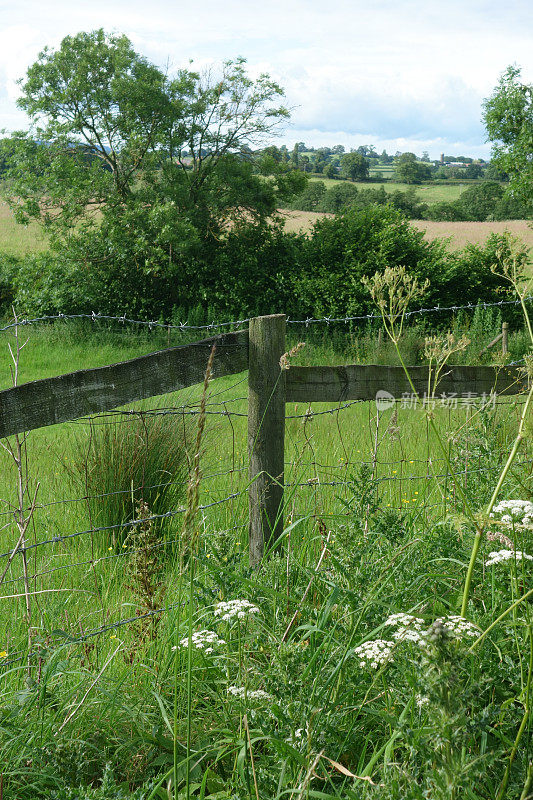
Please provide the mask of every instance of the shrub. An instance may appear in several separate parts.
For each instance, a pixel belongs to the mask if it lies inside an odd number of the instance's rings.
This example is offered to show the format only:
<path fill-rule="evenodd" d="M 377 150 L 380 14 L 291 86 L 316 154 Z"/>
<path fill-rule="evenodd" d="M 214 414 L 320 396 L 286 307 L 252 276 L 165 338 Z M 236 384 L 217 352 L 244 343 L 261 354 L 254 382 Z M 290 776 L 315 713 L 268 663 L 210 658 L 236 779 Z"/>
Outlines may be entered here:
<path fill-rule="evenodd" d="M 428 205 L 420 200 L 414 188 L 410 188 L 404 192 L 397 190 L 391 193 L 388 197 L 388 202 L 396 209 L 402 212 L 410 219 L 425 219 L 428 209 Z"/>
<path fill-rule="evenodd" d="M 326 193 L 326 187 L 323 181 L 314 181 L 309 182 L 305 190 L 296 196 L 290 205 L 291 209 L 305 211 L 315 211 L 319 209 Z"/>
<path fill-rule="evenodd" d="M 0 314 L 8 313 L 15 299 L 14 275 L 20 262 L 18 258 L 11 255 L 0 253 Z"/>
<path fill-rule="evenodd" d="M 433 221 L 464 221 L 465 219 L 462 209 L 454 202 L 450 202 L 442 201 L 428 206 L 426 213 L 426 218 Z"/>
<path fill-rule="evenodd" d="M 300 249 L 300 268 L 296 271 L 294 281 L 294 296 L 298 298 L 301 313 L 317 316 L 351 316 L 367 314 L 372 310 L 368 295 L 361 282 L 362 277 L 383 270 L 388 266 L 402 265 L 423 278 L 437 274 L 443 269 L 448 256 L 442 243 L 425 241 L 422 233 L 411 226 L 402 214 L 387 206 L 379 206 L 374 204 L 361 209 L 353 207 L 331 219 L 324 219 L 315 223 L 312 235 L 302 242 Z"/>
<path fill-rule="evenodd" d="M 317 210 L 330 213 L 338 213 L 355 201 L 358 193 L 357 187 L 347 182 L 340 182 L 336 185 L 327 190 L 322 200 L 320 206 Z"/>

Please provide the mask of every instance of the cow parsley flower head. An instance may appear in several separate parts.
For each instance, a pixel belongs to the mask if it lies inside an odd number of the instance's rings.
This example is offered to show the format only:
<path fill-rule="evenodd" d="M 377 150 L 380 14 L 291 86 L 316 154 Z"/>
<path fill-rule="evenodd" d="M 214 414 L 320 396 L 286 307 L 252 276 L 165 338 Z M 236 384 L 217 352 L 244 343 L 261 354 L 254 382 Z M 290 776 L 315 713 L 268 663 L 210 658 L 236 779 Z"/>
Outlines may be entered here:
<path fill-rule="evenodd" d="M 411 641 L 416 643 L 420 642 L 422 629 L 424 624 L 424 620 L 408 614 L 401 613 L 397 613 L 389 616 L 385 623 L 388 626 L 397 628 L 392 634 L 393 638 L 398 641 Z"/>
<path fill-rule="evenodd" d="M 220 639 L 215 632 L 208 630 L 201 630 L 192 634 L 191 641 L 192 645 L 195 649 L 202 650 L 207 654 L 213 652 L 214 647 L 226 644 L 224 640 Z M 189 636 L 180 641 L 180 648 L 188 648 L 189 644 Z M 176 650 L 176 645 L 171 649 Z"/>
<path fill-rule="evenodd" d="M 513 559 L 520 560 L 533 560 L 533 556 L 527 554 L 521 551 L 516 551 L 508 549 L 503 549 L 499 551 L 493 551 L 489 553 L 489 557 L 485 563 L 485 566 L 489 566 Z"/>
<path fill-rule="evenodd" d="M 436 619 L 434 625 L 440 625 L 445 629 L 447 633 L 455 638 L 461 638 L 466 636 L 471 637 L 475 637 L 479 635 L 479 631 L 474 624 L 466 620 L 462 616 L 450 615 L 452 616 L 441 617 Z"/>
<path fill-rule="evenodd" d="M 248 615 L 252 615 L 259 612 L 259 608 L 248 601 L 244 599 L 237 599 L 224 602 L 219 602 L 216 606 L 213 614 L 225 621 L 228 621 L 235 617 L 242 619 Z"/>
<path fill-rule="evenodd" d="M 231 695 L 240 699 L 246 699 L 254 701 L 258 701 L 262 700 L 267 701 L 272 701 L 274 697 L 262 690 L 251 690 L 245 691 L 245 687 L 235 686 L 229 686 L 227 692 Z"/>
<path fill-rule="evenodd" d="M 392 650 L 394 646 L 394 642 L 378 639 L 365 642 L 354 649 L 354 653 L 359 657 L 361 667 L 370 667 L 374 669 L 392 660 Z"/>
<path fill-rule="evenodd" d="M 503 500 L 494 507 L 490 515 L 491 518 L 496 519 L 505 524 L 533 525 L 533 502 L 524 500 Z"/>

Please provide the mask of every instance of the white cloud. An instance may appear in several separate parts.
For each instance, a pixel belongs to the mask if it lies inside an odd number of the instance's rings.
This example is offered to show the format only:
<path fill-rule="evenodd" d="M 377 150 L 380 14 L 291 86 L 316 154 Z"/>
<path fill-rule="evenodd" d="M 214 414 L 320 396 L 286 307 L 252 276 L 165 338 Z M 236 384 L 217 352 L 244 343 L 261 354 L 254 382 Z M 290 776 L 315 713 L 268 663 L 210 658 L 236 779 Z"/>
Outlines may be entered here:
<path fill-rule="evenodd" d="M 532 80 L 530 4 L 524 0 L 510 0 L 503 6 L 495 0 L 424 0 L 376 0 L 371 4 L 355 0 L 273 0 L 260 4 L 244 0 L 205 0 L 195 5 L 179 0 L 152 0 L 148 7 L 140 0 L 94 0 L 89 4 L 73 4 L 64 0 L 41 2 L 25 0 L 17 5 L 0 2 L 4 28 L 0 33 L 0 127 L 12 127 L 13 119 L 24 121 L 14 104 L 17 91 L 15 83 L 45 44 L 56 46 L 64 35 L 100 27 L 126 33 L 139 51 L 162 66 L 184 67 L 192 57 L 196 69 L 240 54 L 248 58 L 251 72 L 268 71 L 286 88 L 288 105 L 295 106 L 293 126 L 286 135 L 316 144 L 331 143 L 333 137 L 345 144 L 391 141 L 391 149 L 402 149 L 399 142 L 424 143 L 413 150 L 432 149 L 488 155 L 481 118 L 481 101 L 489 95 L 507 64 L 515 62 L 524 67 L 524 80 Z"/>

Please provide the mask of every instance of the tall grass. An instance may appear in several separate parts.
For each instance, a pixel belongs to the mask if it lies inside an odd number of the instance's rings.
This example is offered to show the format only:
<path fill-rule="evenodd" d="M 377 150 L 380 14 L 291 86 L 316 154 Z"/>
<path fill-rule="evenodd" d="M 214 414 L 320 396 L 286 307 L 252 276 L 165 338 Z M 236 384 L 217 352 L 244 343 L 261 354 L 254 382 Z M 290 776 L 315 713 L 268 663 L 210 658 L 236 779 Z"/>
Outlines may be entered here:
<path fill-rule="evenodd" d="M 101 552 L 110 548 L 117 550 L 124 545 L 131 525 L 140 507 L 156 518 L 152 523 L 154 531 L 162 540 L 171 538 L 170 534 L 179 524 L 175 518 L 160 516 L 176 510 L 185 499 L 189 456 L 190 418 L 178 415 L 137 411 L 133 416 L 114 421 L 112 417 L 105 417 L 91 423 L 89 436 L 78 440 L 78 454 L 70 471 L 79 495 L 85 495 L 91 527 L 111 527 L 109 531 L 102 531 L 96 538 L 96 549 Z"/>
<path fill-rule="evenodd" d="M 196 521 L 194 573 L 182 573 L 175 559 L 162 560 L 155 579 L 165 590 L 158 624 L 143 636 L 135 619 L 146 606 L 131 587 L 133 569 L 144 569 L 133 545 L 92 557 L 90 537 L 73 537 L 28 552 L 36 603 L 31 681 L 16 653 L 25 646 L 24 599 L 17 597 L 21 564 L 17 558 L 2 588 L 0 658 L 0 765 L 4 800 L 177 800 L 185 795 L 212 800 L 330 798 L 357 800 L 495 800 L 505 777 L 507 798 L 519 798 L 528 779 L 529 753 L 524 733 L 510 763 L 509 756 L 524 718 L 529 672 L 529 604 L 508 605 L 531 585 L 530 561 L 486 566 L 483 557 L 473 567 L 469 619 L 480 633 L 507 611 L 505 618 L 469 653 L 473 639 L 455 639 L 433 625 L 438 617 L 456 613 L 474 534 L 449 479 L 432 477 L 445 472 L 421 409 L 401 408 L 378 413 L 374 405 L 360 402 L 342 411 L 326 404 L 287 406 L 287 499 L 284 555 L 275 554 L 256 571 L 250 571 L 246 546 L 246 417 L 207 415 L 199 506 L 242 492 L 227 502 L 199 511 Z M 121 424 L 103 416 L 91 428 L 82 422 L 36 431 L 28 439 L 28 460 L 42 487 L 40 502 L 73 501 L 36 510 L 31 543 L 91 527 L 83 482 L 67 485 L 63 463 L 69 467 L 93 447 L 92 435 L 123 438 L 100 447 L 94 455 L 108 487 L 117 488 L 117 480 L 147 441 L 137 427 L 148 420 L 162 426 L 158 448 L 165 450 L 184 416 L 149 415 L 161 400 L 143 404 L 144 413 Z M 450 448 L 450 460 L 475 511 L 481 510 L 515 433 L 521 406 L 512 399 L 482 415 L 477 407 L 435 410 L 435 422 Z M 246 411 L 240 375 L 214 381 L 211 390 L 207 411 Z M 533 490 L 530 439 L 501 487 L 504 497 L 530 497 Z M 386 617 L 402 611 L 422 619 L 434 638 L 425 650 L 414 641 L 395 639 Z M 391 660 L 372 668 L 355 650 L 375 638 L 395 642 Z M 215 614 L 218 602 L 244 598 L 260 612 L 224 620 Z M 213 631 L 220 643 L 212 649 L 172 646 L 205 629 Z M 510 528 L 506 533 L 525 552 L 533 554 L 533 532 Z M 342 350 L 316 341 L 314 358 L 337 361 Z M 0 496 L 10 501 L 11 473 L 2 459 Z M 29 364 L 20 365 L 23 381 L 40 369 L 37 345 Z M 84 366 L 100 355 L 86 338 Z M 12 545 L 12 526 L 0 531 L 3 550 Z M 383 355 L 373 337 L 367 342 L 371 360 Z M 168 408 L 183 405 L 183 394 L 164 398 Z M 479 556 L 501 545 L 483 541 Z M 155 460 L 150 484 L 134 483 L 134 488 L 158 483 Z M 187 394 L 188 403 L 201 398 L 200 387 Z M 124 527 L 138 511 L 131 505 L 124 518 Z M 66 363 L 59 339 L 54 351 Z M 131 496 L 131 476 L 122 483 Z M 96 501 L 90 516 L 102 513 Z M 168 502 L 176 510 L 182 497 Z M 114 475 L 112 457 L 121 467 Z"/>

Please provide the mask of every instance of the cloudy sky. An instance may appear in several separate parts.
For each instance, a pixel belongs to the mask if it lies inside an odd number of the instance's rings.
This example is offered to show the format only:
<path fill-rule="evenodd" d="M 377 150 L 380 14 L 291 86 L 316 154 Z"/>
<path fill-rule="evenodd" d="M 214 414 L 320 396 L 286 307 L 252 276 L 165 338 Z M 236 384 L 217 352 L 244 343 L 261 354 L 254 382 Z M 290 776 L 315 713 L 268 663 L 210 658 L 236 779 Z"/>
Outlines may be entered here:
<path fill-rule="evenodd" d="M 490 151 L 481 119 L 481 103 L 492 91 L 507 64 L 521 65 L 523 81 L 533 82 L 533 4 L 527 0 L 416 0 L 374 0 L 370 3 L 359 0 L 205 0 L 196 3 L 182 0 L 92 0 L 91 4 L 60 0 L 0 1 L 0 129 L 14 130 L 27 127 L 27 117 L 16 108 L 17 82 L 44 46 L 57 47 L 64 36 L 100 27 L 128 35 L 138 51 L 161 66 L 183 67 L 192 59 L 196 69 L 238 56 L 246 57 L 251 73 L 268 72 L 284 86 L 288 105 L 294 108 L 291 120 L 277 144 L 303 141 L 312 146 L 342 144 L 347 148 L 373 143 L 379 151 L 411 150 L 419 154 L 426 149 L 433 158 L 441 153 L 487 157 Z"/>

